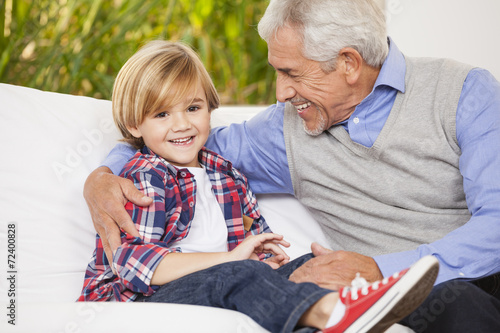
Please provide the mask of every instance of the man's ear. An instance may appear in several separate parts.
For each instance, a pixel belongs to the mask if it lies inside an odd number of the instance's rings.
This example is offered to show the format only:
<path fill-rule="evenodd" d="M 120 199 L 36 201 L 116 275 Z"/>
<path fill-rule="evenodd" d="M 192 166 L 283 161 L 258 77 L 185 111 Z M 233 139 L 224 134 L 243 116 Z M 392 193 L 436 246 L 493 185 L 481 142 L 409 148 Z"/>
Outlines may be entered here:
<path fill-rule="evenodd" d="M 357 82 L 361 74 L 364 61 L 362 57 L 359 52 L 352 48 L 347 47 L 342 49 L 341 50 L 339 59 L 343 62 L 342 66 L 347 82 L 352 85 Z"/>
<path fill-rule="evenodd" d="M 142 134 L 139 128 L 134 126 L 126 126 L 127 130 L 136 138 L 141 138 L 142 136 Z"/>

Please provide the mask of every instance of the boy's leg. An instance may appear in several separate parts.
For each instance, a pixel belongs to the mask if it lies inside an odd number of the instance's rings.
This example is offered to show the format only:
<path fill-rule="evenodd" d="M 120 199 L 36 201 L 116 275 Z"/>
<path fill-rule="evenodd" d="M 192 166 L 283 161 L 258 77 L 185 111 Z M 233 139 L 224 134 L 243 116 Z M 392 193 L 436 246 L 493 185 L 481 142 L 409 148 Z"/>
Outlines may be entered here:
<path fill-rule="evenodd" d="M 296 284 L 279 274 L 265 263 L 251 260 L 243 260 L 219 265 L 191 274 L 160 287 L 156 293 L 148 297 L 139 297 L 136 301 L 175 303 L 209 306 L 235 310 L 248 315 L 267 330 L 274 332 L 290 332 L 294 329 L 302 315 L 316 302 L 331 291 L 319 287 L 311 283 Z"/>
<path fill-rule="evenodd" d="M 137 301 L 163 302 L 202 305 L 236 310 L 246 314 L 266 329 L 273 332 L 292 332 L 301 318 L 301 323 L 322 328 L 327 322 L 327 327 L 324 332 L 334 333 L 347 331 L 354 332 L 373 330 L 382 331 L 403 318 L 416 308 L 430 292 L 438 272 L 438 260 L 431 256 L 427 256 L 418 261 L 409 269 L 401 271 L 386 279 L 370 284 L 355 280 L 352 288 L 342 288 L 338 294 L 339 300 L 335 301 L 335 308 L 332 313 L 331 290 L 323 289 L 311 283 L 294 284 L 264 263 L 250 260 L 227 263 L 194 273 L 160 287 L 156 293 L 149 297 L 142 297 Z"/>

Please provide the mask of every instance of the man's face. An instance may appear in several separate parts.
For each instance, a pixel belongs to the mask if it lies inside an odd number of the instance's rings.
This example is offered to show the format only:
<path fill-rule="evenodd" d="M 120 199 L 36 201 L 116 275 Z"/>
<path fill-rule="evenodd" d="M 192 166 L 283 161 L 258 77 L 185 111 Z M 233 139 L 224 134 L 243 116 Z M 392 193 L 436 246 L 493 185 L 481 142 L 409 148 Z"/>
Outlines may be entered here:
<path fill-rule="evenodd" d="M 268 62 L 277 72 L 276 96 L 279 102 L 290 102 L 296 107 L 298 115 L 303 119 L 305 131 L 311 135 L 318 135 L 333 125 L 348 118 L 353 110 L 347 105 L 350 96 L 349 87 L 344 78 L 343 71 L 342 57 L 340 57 L 335 71 L 326 74 L 321 68 L 319 62 L 307 59 L 301 53 L 302 43 L 298 35 L 292 28 L 284 27 L 279 30 L 274 39 L 270 40 L 268 44 Z"/>

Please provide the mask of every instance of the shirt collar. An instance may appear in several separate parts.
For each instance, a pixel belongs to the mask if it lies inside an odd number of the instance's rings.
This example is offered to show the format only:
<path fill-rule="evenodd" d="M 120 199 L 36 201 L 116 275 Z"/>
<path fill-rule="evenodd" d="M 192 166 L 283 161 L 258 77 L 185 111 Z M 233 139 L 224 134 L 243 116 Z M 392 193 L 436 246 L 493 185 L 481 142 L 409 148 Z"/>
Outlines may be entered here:
<path fill-rule="evenodd" d="M 389 86 L 393 88 L 398 90 L 403 93 L 405 92 L 405 84 L 406 64 L 404 56 L 390 37 L 388 37 L 389 51 L 388 55 L 385 60 L 380 71 L 376 81 L 373 90 L 379 86 L 384 85 Z"/>
<path fill-rule="evenodd" d="M 200 163 L 205 167 L 207 171 L 212 172 L 217 172 L 227 174 L 232 170 L 232 166 L 231 162 L 230 162 L 219 155 L 211 151 L 204 147 L 203 146 L 199 153 L 199 159 Z M 177 177 L 179 172 L 186 172 L 187 168 L 179 168 L 173 165 L 163 158 L 155 153 L 147 146 L 143 146 L 141 152 L 153 165 L 158 171 L 162 171 L 165 173 L 170 173 L 172 176 Z"/>
<path fill-rule="evenodd" d="M 199 156 L 199 160 L 202 165 L 204 165 L 207 171 L 218 172 L 226 174 L 232 170 L 232 164 L 221 156 L 210 150 L 205 147 L 200 150 Z"/>

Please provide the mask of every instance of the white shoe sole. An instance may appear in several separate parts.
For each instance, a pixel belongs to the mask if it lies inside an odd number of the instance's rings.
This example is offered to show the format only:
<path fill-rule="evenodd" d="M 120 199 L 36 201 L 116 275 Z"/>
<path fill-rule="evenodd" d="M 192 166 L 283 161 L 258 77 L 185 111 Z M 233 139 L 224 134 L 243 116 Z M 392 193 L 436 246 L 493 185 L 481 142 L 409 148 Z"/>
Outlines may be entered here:
<path fill-rule="evenodd" d="M 369 309 L 352 324 L 344 333 L 367 332 L 374 333 L 379 332 L 383 332 L 388 329 L 391 325 L 398 322 L 412 312 L 425 300 L 432 289 L 439 270 L 439 264 L 437 259 L 432 256 L 425 256 L 411 266 L 408 272 L 391 288 Z"/>

